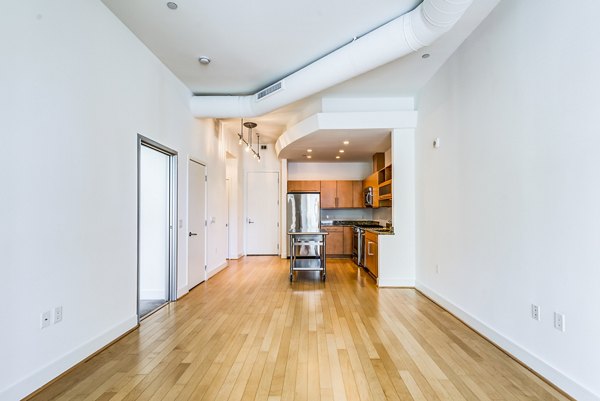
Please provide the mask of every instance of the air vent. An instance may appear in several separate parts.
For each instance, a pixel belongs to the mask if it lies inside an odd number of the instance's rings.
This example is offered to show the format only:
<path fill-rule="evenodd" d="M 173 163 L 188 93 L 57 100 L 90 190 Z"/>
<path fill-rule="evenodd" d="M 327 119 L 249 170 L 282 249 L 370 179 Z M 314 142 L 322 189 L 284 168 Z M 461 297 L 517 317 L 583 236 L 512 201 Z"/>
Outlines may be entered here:
<path fill-rule="evenodd" d="M 256 94 L 256 101 L 259 101 L 281 90 L 285 89 L 284 86 L 284 81 L 280 81 L 262 90 Z"/>

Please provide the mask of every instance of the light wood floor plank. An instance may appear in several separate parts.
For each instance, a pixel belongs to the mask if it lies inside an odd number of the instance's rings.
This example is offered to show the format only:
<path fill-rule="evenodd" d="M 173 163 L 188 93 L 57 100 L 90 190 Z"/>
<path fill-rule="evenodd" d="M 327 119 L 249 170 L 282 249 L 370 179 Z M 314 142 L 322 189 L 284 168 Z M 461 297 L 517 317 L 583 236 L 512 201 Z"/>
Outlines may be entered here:
<path fill-rule="evenodd" d="M 323 283 L 314 272 L 299 272 L 291 284 L 288 278 L 288 261 L 273 257 L 247 257 L 230 263 L 230 267 L 193 289 L 188 296 L 163 308 L 143 321 L 139 328 L 32 397 L 31 401 L 128 401 L 246 400 L 259 401 L 345 401 L 374 400 L 431 401 L 452 400 L 463 401 L 538 400 L 563 401 L 568 399 L 441 308 L 412 289 L 377 289 L 372 278 L 348 260 L 336 259 L 328 260 L 328 279 Z"/>

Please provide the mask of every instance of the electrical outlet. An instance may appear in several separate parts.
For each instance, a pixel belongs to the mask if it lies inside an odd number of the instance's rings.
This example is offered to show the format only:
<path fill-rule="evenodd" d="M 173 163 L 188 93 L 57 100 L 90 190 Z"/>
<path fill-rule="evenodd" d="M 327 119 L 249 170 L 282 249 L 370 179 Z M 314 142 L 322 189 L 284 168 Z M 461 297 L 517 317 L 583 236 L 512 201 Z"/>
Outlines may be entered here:
<path fill-rule="evenodd" d="M 531 307 L 531 315 L 532 319 L 539 321 L 541 320 L 540 313 L 540 308 L 538 305 L 532 304 Z"/>
<path fill-rule="evenodd" d="M 439 264 L 436 264 L 435 269 L 436 274 L 439 274 Z"/>
<path fill-rule="evenodd" d="M 41 314 L 41 327 L 42 329 L 47 327 L 50 326 L 51 322 L 51 311 L 46 311 Z"/>
<path fill-rule="evenodd" d="M 565 331 L 565 316 L 566 315 L 555 312 L 554 315 L 554 327 L 558 330 L 559 330 L 563 332 Z"/>
<path fill-rule="evenodd" d="M 54 322 L 55 324 L 61 322 L 63 318 L 63 311 L 62 306 L 57 306 L 59 307 L 55 307 L 54 312 Z"/>

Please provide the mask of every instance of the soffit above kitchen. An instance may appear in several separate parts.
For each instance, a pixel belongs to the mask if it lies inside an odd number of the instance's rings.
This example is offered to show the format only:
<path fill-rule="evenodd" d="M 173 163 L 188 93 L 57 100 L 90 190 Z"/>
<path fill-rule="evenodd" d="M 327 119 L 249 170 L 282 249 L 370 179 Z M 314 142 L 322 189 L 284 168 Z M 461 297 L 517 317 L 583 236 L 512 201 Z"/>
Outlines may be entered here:
<path fill-rule="evenodd" d="M 390 130 L 384 129 L 360 129 L 350 130 L 341 129 L 337 130 L 319 130 L 296 141 L 285 150 L 284 158 L 292 162 L 362 162 L 369 161 L 374 153 L 384 152 L 391 147 L 391 137 Z"/>

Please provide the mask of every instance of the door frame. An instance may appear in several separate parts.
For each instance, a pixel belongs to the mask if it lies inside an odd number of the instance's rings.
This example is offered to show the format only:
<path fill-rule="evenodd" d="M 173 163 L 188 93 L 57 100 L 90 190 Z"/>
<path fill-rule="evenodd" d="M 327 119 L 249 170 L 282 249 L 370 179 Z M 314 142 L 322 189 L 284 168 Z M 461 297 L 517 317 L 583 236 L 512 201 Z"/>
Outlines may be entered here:
<path fill-rule="evenodd" d="M 204 232 L 204 279 L 201 283 L 207 281 L 208 247 L 208 195 L 208 166 L 205 162 L 193 157 L 189 157 L 188 162 L 188 177 L 186 185 L 187 185 L 186 212 L 187 222 L 186 221 L 187 228 L 186 233 L 189 232 L 189 223 L 190 219 L 189 206 L 190 193 L 189 182 L 189 172 L 191 163 L 196 163 L 204 167 L 205 171 L 204 192 L 204 215 L 205 219 Z M 186 285 L 188 291 L 191 291 L 189 277 L 189 241 L 186 242 L 186 271 L 187 281 Z"/>
<path fill-rule="evenodd" d="M 178 187 L 177 183 L 178 173 L 177 169 L 178 165 L 178 152 L 138 133 L 137 138 L 137 278 L 137 287 L 136 312 L 138 325 L 142 319 L 139 314 L 140 288 L 140 213 L 141 173 L 141 150 L 143 145 L 169 156 L 169 245 L 168 288 L 167 301 L 165 305 L 177 299 L 177 245 L 178 241 L 177 218 L 178 214 L 177 201 L 177 197 Z M 144 318 L 150 316 L 153 312 L 144 316 Z"/>

